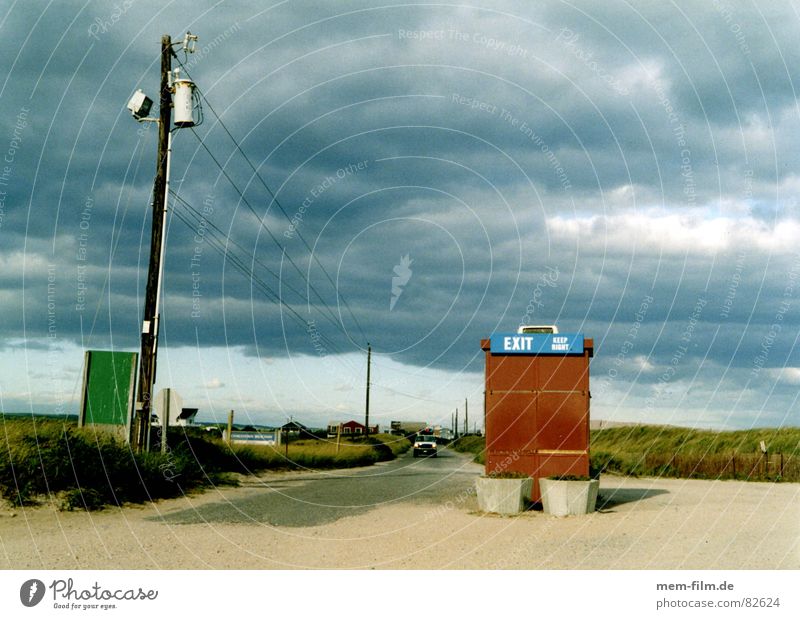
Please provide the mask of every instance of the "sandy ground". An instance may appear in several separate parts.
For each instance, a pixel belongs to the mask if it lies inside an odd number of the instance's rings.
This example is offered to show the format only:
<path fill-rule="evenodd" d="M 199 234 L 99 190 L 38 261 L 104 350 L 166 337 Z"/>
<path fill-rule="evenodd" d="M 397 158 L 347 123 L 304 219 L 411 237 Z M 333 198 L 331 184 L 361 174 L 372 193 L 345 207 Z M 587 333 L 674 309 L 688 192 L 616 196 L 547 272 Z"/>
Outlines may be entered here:
<path fill-rule="evenodd" d="M 800 484 L 781 484 L 612 477 L 606 475 L 601 482 L 601 496 L 606 506 L 590 516 L 558 518 L 534 511 L 511 518 L 478 513 L 475 497 L 468 493 L 446 504 L 400 503 L 380 506 L 362 514 L 315 527 L 277 527 L 264 524 L 164 524 L 158 516 L 211 503 L 242 498 L 264 490 L 256 487 L 222 488 L 189 497 L 149 505 L 96 512 L 60 512 L 50 507 L 0 511 L 0 567 L 7 569 L 45 568 L 49 569 L 102 568 L 125 569 L 418 568 L 477 569 L 800 569 Z"/>

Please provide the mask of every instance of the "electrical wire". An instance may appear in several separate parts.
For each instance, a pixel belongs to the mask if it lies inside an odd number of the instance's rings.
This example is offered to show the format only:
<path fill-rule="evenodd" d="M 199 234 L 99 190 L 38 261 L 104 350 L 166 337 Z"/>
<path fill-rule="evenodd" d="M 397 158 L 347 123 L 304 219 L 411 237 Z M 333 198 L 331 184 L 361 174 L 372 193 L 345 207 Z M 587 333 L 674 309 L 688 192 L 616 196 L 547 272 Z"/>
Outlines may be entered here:
<path fill-rule="evenodd" d="M 281 278 L 279 274 L 274 271 L 267 265 L 257 258 L 255 254 L 234 240 L 208 218 L 172 189 L 170 189 L 170 194 L 197 220 L 198 226 L 204 225 L 210 227 L 223 238 L 226 244 L 232 244 L 246 254 L 251 263 L 256 264 L 265 270 L 277 280 L 283 286 L 298 296 L 301 300 L 309 301 L 308 297 Z M 331 322 L 336 328 L 344 332 L 336 316 L 330 307 L 326 306 L 323 308 L 328 310 L 327 315 L 322 311 L 322 307 L 316 306 L 325 318 Z M 255 271 L 251 271 L 255 276 Z"/>
<path fill-rule="evenodd" d="M 269 228 L 264 224 L 262 219 L 244 195 L 242 191 L 229 175 L 223 166 L 196 132 L 193 132 L 200 144 L 211 158 L 248 208 L 262 223 L 263 228 L 268 234 L 275 245 L 282 253 L 304 281 L 311 291 L 313 291 L 318 300 L 331 312 L 333 311 L 313 284 L 309 280 L 289 254 L 286 249 L 278 240 Z M 349 336 L 342 325 L 341 329 L 348 338 Z"/>
<path fill-rule="evenodd" d="M 288 222 L 292 223 L 291 218 L 282 205 L 275 194 L 263 178 L 253 163 L 217 113 L 205 94 L 195 82 L 195 90 L 205 102 L 211 112 L 249 166 L 259 181 L 271 197 L 271 201 L 275 203 Z M 363 329 L 342 292 L 338 288 L 331 276 L 300 231 L 296 232 L 311 256 L 325 275 L 356 325 L 364 341 L 368 340 Z M 177 57 L 176 59 L 191 80 L 192 79 L 187 67 Z"/>
<path fill-rule="evenodd" d="M 309 322 L 304 318 L 266 282 L 255 273 L 240 256 L 230 249 L 227 237 L 220 238 L 216 236 L 218 228 L 207 228 L 204 234 L 209 246 L 218 253 L 236 269 L 248 278 L 265 296 L 271 302 L 286 309 L 292 319 L 307 331 Z M 184 199 L 179 196 L 175 196 L 185 211 L 172 208 L 172 213 L 183 223 L 196 234 L 200 228 L 199 221 L 191 221 L 185 212 L 191 213 Z M 331 351 L 336 354 L 345 354 L 328 336 L 318 332 L 318 337 L 323 340 Z M 323 314 L 334 325 L 341 330 L 341 325 L 336 321 Z"/>

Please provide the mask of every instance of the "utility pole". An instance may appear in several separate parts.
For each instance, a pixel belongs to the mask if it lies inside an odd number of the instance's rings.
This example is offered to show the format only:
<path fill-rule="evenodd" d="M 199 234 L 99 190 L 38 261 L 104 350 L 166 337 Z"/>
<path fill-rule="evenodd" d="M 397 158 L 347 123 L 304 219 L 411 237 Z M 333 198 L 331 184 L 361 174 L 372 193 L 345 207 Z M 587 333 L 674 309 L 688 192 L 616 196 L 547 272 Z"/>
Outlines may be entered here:
<path fill-rule="evenodd" d="M 455 439 L 459 438 L 458 437 L 458 410 L 456 407 L 455 416 Z"/>
<path fill-rule="evenodd" d="M 166 205 L 168 185 L 168 171 L 171 133 L 171 112 L 172 100 L 169 82 L 171 70 L 172 45 L 170 35 L 163 35 L 161 41 L 161 71 L 157 167 L 153 191 L 153 211 L 150 255 L 142 325 L 140 365 L 136 417 L 133 440 L 135 451 L 141 452 L 147 443 L 150 427 L 153 384 L 155 385 L 161 275 L 163 264 L 163 237 L 166 215 Z"/>
<path fill-rule="evenodd" d="M 465 397 L 465 418 L 464 422 L 465 426 L 465 435 L 469 433 L 468 430 L 468 401 Z"/>
<path fill-rule="evenodd" d="M 371 357 L 371 347 L 369 343 L 368 344 L 367 374 L 366 389 L 366 395 L 365 418 L 365 436 L 369 437 L 369 419 L 370 397 L 370 379 Z"/>

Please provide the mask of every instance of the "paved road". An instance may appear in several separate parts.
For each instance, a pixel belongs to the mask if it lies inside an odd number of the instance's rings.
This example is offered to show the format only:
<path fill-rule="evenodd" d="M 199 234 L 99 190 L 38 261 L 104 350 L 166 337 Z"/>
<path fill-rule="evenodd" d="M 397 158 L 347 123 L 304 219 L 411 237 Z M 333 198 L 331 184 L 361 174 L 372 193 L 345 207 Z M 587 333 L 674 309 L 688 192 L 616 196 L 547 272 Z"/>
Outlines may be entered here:
<path fill-rule="evenodd" d="M 410 451 L 394 461 L 360 469 L 302 474 L 288 474 L 250 482 L 258 490 L 246 498 L 205 504 L 195 509 L 187 509 L 167 514 L 156 519 L 172 524 L 215 523 L 266 523 L 277 526 L 300 527 L 322 525 L 350 516 L 362 514 L 381 505 L 410 502 L 420 504 L 442 505 L 450 501 L 464 502 L 471 494 L 475 479 L 483 468 L 471 462 L 471 456 L 440 448 L 438 457 L 413 458 Z"/>

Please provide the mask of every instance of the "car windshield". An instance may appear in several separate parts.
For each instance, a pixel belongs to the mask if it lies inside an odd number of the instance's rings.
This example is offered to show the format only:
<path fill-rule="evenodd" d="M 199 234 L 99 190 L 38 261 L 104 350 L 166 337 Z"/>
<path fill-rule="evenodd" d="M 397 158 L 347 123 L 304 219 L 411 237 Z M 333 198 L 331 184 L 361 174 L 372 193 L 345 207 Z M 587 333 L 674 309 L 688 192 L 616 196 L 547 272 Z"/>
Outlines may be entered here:
<path fill-rule="evenodd" d="M 421 435 L 417 438 L 418 442 L 434 442 L 435 440 L 434 436 L 430 435 Z"/>

